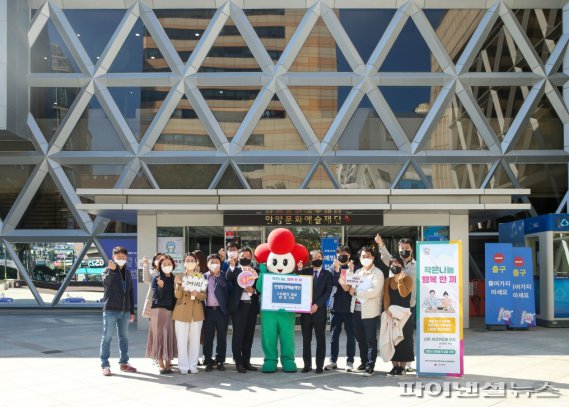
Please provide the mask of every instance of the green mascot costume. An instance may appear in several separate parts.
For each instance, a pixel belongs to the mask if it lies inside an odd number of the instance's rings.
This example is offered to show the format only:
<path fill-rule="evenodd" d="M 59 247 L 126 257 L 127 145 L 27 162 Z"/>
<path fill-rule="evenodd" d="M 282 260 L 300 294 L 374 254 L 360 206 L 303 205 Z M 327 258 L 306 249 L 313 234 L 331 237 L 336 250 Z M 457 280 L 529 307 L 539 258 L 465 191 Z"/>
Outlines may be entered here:
<path fill-rule="evenodd" d="M 261 337 L 264 356 L 264 363 L 262 367 L 262 372 L 267 373 L 277 372 L 278 350 L 278 343 L 280 338 L 281 363 L 283 372 L 297 372 L 297 367 L 295 361 L 295 340 L 294 335 L 296 316 L 295 312 L 289 312 L 281 309 L 277 311 L 261 310 Z M 263 281 L 265 274 L 272 273 L 281 275 L 293 273 L 299 260 L 306 263 L 308 259 L 308 250 L 303 246 L 296 243 L 294 235 L 288 229 L 280 228 L 272 231 L 269 235 L 266 243 L 256 247 L 255 256 L 261 271 L 257 285 L 257 289 L 264 295 L 271 295 L 271 293 L 263 292 Z"/>

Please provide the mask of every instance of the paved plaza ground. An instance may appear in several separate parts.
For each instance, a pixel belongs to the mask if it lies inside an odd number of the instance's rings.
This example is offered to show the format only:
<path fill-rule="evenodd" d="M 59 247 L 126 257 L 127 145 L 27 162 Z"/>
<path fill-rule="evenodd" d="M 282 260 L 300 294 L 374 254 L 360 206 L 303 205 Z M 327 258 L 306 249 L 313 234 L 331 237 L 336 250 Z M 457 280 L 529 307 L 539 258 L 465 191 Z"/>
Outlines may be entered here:
<path fill-rule="evenodd" d="M 509 406 L 529 405 L 542 406 L 569 406 L 569 329 L 534 328 L 528 331 L 489 332 L 484 329 L 480 320 L 472 320 L 472 328 L 465 330 L 465 377 L 458 379 L 419 377 L 412 373 L 400 378 L 385 377 L 391 366 L 379 360 L 374 377 L 339 370 L 322 374 L 283 373 L 265 374 L 258 372 L 236 373 L 228 347 L 227 371 L 206 373 L 201 367 L 198 375 L 160 375 L 150 360 L 144 358 L 147 332 L 132 326 L 129 335 L 131 364 L 140 370 L 135 374 L 120 373 L 117 365 L 118 355 L 117 340 L 113 338 L 111 358 L 113 377 L 102 377 L 98 355 L 102 324 L 100 314 L 57 313 L 35 314 L 8 313 L 0 315 L 0 406 L 166 406 L 178 402 L 216 406 L 361 406 L 454 405 Z M 253 364 L 259 365 L 263 362 L 258 331 L 253 350 Z M 301 350 L 301 333 L 297 332 L 297 365 L 302 368 Z M 342 343 L 339 367 L 345 367 L 344 347 Z M 418 387 L 426 387 L 422 395 Z M 498 390 L 502 384 L 505 391 Z"/>

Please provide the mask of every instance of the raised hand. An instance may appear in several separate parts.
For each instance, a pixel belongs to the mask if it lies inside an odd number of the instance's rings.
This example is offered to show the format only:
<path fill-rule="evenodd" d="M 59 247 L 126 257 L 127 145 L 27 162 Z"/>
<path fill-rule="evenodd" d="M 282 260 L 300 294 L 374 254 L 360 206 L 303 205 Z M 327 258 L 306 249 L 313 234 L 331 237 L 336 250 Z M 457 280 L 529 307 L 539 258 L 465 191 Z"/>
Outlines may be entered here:
<path fill-rule="evenodd" d="M 178 285 L 182 284 L 182 281 L 179 276 L 176 276 L 175 279 L 175 284 L 179 284 Z"/>
<path fill-rule="evenodd" d="M 117 267 L 115 263 L 111 260 L 109 260 L 108 267 L 110 269 L 114 271 L 115 269 L 116 271 L 116 267 Z"/>
<path fill-rule="evenodd" d="M 160 277 L 157 279 L 157 283 L 160 288 L 163 288 L 164 284 L 164 282 Z"/>
<path fill-rule="evenodd" d="M 300 260 L 297 264 L 297 267 L 300 271 L 303 267 L 303 262 L 301 261 Z"/>
<path fill-rule="evenodd" d="M 376 243 L 377 243 L 379 247 L 383 247 L 384 246 L 384 242 L 383 242 L 382 238 L 379 233 L 377 235 L 376 233 L 375 239 L 374 239 Z"/>

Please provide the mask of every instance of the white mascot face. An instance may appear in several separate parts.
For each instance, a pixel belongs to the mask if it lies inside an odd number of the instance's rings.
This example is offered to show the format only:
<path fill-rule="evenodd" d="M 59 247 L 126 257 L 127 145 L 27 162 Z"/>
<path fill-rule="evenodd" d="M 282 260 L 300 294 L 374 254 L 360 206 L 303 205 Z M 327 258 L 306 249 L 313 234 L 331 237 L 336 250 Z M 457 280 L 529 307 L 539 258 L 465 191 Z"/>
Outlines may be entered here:
<path fill-rule="evenodd" d="M 276 254 L 271 252 L 268 257 L 266 264 L 269 271 L 273 273 L 282 274 L 289 274 L 293 272 L 295 268 L 295 260 L 292 254 L 293 253 L 289 253 L 281 255 Z"/>

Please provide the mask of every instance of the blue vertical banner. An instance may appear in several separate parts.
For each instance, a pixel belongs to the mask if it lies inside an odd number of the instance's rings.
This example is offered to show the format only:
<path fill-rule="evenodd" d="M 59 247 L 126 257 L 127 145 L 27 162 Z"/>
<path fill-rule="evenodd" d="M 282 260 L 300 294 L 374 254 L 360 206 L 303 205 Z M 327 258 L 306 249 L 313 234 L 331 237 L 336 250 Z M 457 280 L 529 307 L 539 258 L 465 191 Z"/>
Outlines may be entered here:
<path fill-rule="evenodd" d="M 328 270 L 333 264 L 334 260 L 336 257 L 336 252 L 339 242 L 339 238 L 334 238 L 326 237 L 321 239 L 321 248 L 323 255 L 323 269 Z"/>
<path fill-rule="evenodd" d="M 533 263 L 532 252 L 530 248 L 522 247 L 514 247 L 512 251 L 512 286 L 513 308 L 512 328 L 526 328 L 536 326 L 536 320 L 533 269 Z"/>
<path fill-rule="evenodd" d="M 513 317 L 512 274 L 513 259 L 511 244 L 495 243 L 486 243 L 485 248 L 485 293 L 486 297 L 485 308 L 485 325 L 496 325 L 511 326 Z"/>
<path fill-rule="evenodd" d="M 134 303 L 136 308 L 137 300 L 137 241 L 136 237 L 128 238 L 101 238 L 99 240 L 105 252 L 109 259 L 112 259 L 112 252 L 114 247 L 118 246 L 122 246 L 126 248 L 128 252 L 127 267 L 131 275 L 132 283 L 134 294 Z"/>

